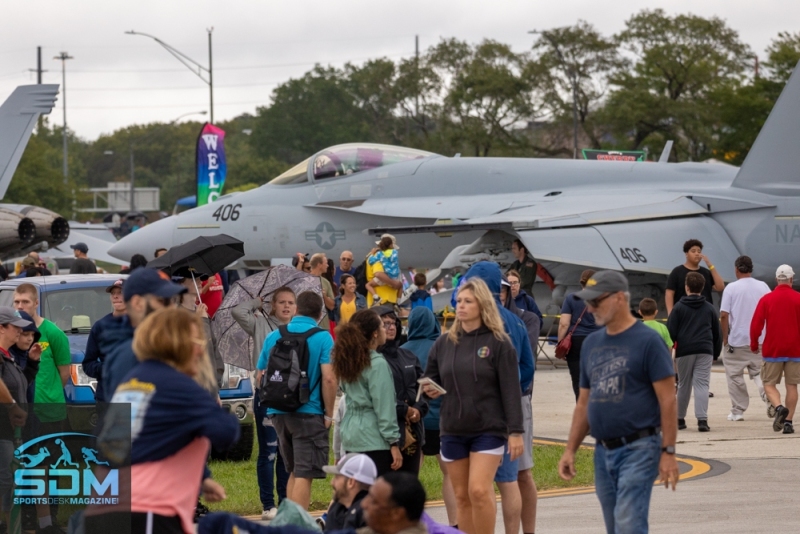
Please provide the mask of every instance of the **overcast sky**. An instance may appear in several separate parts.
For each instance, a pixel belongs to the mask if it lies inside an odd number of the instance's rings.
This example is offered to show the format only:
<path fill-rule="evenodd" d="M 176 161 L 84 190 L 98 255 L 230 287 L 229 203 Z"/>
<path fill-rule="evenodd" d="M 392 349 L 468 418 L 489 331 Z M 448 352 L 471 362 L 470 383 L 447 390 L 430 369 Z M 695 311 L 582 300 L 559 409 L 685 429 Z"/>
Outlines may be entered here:
<path fill-rule="evenodd" d="M 374 0 L 260 0 L 207 1 L 145 0 L 122 2 L 103 0 L 28 0 L 16 2 L 5 18 L 0 33 L 0 101 L 18 85 L 35 83 L 36 46 L 43 46 L 44 83 L 61 83 L 61 62 L 51 59 L 64 50 L 75 58 L 67 62 L 68 125 L 81 137 L 91 140 L 130 124 L 173 120 L 183 114 L 208 109 L 208 86 L 151 39 L 123 34 L 127 29 L 153 34 L 207 67 L 208 55 L 206 28 L 213 27 L 215 120 L 225 120 L 268 104 L 271 91 L 278 83 L 303 74 L 316 63 L 338 65 L 384 56 L 396 60 L 414 54 L 414 35 L 419 35 L 422 50 L 446 36 L 474 42 L 489 38 L 510 44 L 517 52 L 529 48 L 532 41 L 529 30 L 571 25 L 581 17 L 609 35 L 622 29 L 625 20 L 640 9 L 661 7 L 670 12 L 722 17 L 763 58 L 763 50 L 778 32 L 800 30 L 800 2 L 789 0 L 683 0 L 661 1 L 639 0 L 561 0 L 556 2 L 536 0 L 457 1 L 429 0 L 378 1 Z M 50 118 L 62 124 L 62 98 Z M 199 114 L 182 120 L 204 119 Z"/>

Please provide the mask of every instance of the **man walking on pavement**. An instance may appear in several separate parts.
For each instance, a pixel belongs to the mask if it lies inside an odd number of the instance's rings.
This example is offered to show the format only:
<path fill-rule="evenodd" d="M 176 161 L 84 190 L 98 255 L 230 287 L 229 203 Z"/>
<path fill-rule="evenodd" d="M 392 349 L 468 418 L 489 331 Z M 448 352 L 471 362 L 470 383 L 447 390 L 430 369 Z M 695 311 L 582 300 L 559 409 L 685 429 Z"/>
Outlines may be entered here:
<path fill-rule="evenodd" d="M 97 274 L 97 269 L 95 265 L 88 257 L 88 246 L 84 243 L 80 242 L 70 246 L 74 253 L 75 259 L 70 269 L 70 274 Z"/>
<path fill-rule="evenodd" d="M 749 395 L 743 374 L 747 372 L 757 388 L 762 399 L 767 405 L 767 415 L 772 419 L 775 415 L 775 408 L 767 398 L 760 374 L 761 370 L 761 357 L 750 350 L 750 324 L 759 300 L 771 291 L 764 282 L 752 278 L 753 264 L 749 256 L 741 256 L 735 260 L 735 273 L 737 280 L 726 287 L 722 295 L 720 321 L 724 348 L 723 362 L 725 369 L 732 408 L 727 420 L 740 422 L 744 419 L 743 414 L 749 406 Z M 763 342 L 763 332 L 759 339 L 759 343 Z"/>
<path fill-rule="evenodd" d="M 800 381 L 800 294 L 792 288 L 794 272 L 790 266 L 783 264 L 776 271 L 776 287 L 772 292 L 761 298 L 755 310 L 750 326 L 750 350 L 757 355 L 761 352 L 763 359 L 761 376 L 768 399 L 776 407 L 772 430 L 786 434 L 794 433 L 792 421 L 798 399 L 797 385 Z M 786 393 L 785 406 L 781 402 L 780 394 L 777 387 L 783 375 L 786 380 Z M 767 324 L 762 345 L 758 342 Z"/>
<path fill-rule="evenodd" d="M 594 460 L 596 492 L 601 505 L 607 534 L 631 534 L 647 532 L 650 497 L 657 476 L 668 487 L 675 489 L 679 476 L 675 447 L 677 435 L 677 410 L 674 386 L 674 372 L 670 354 L 659 334 L 633 317 L 631 313 L 627 277 L 616 271 L 600 271 L 587 281 L 586 287 L 574 295 L 585 301 L 597 324 L 606 327 L 585 337 L 581 353 L 580 390 L 566 449 L 559 463 L 559 474 L 565 481 L 575 477 L 575 453 L 590 430 L 597 441 Z"/>

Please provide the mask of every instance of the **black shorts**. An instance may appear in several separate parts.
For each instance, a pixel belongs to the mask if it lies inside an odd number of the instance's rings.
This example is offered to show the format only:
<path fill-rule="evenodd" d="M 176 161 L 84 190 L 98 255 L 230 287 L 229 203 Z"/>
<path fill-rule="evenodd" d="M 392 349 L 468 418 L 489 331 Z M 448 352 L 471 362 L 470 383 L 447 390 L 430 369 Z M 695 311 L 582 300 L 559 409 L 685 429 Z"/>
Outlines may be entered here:
<path fill-rule="evenodd" d="M 437 456 L 440 452 L 440 430 L 435 430 L 425 429 L 425 443 L 422 450 L 424 456 Z"/>

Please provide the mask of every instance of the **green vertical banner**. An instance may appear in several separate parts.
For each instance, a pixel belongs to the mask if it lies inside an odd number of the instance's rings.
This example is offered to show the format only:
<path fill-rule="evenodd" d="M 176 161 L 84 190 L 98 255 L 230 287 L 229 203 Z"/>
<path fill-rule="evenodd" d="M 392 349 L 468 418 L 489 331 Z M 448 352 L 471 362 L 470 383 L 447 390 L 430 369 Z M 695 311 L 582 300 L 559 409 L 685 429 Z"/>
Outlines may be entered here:
<path fill-rule="evenodd" d="M 224 145 L 225 131 L 207 122 L 203 127 L 198 138 L 196 153 L 197 191 L 197 207 L 216 201 L 221 196 L 225 180 L 227 169 Z"/>

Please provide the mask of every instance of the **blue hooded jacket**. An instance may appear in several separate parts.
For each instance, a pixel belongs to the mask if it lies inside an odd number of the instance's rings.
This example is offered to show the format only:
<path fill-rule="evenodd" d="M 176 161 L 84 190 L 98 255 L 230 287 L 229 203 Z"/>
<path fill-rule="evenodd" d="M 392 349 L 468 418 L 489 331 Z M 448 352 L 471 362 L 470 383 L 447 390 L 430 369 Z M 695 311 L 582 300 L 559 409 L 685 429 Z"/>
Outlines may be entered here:
<path fill-rule="evenodd" d="M 400 347 L 409 350 L 417 356 L 424 372 L 427 366 L 429 352 L 434 343 L 441 335 L 441 328 L 432 311 L 426 307 L 420 306 L 413 309 L 408 318 L 408 341 Z M 439 430 L 439 425 L 441 398 L 428 401 L 429 410 L 423 421 L 426 430 Z"/>
<path fill-rule="evenodd" d="M 473 277 L 481 278 L 485 282 L 495 298 L 499 311 L 504 322 L 506 332 L 509 336 L 516 350 L 519 364 L 521 391 L 525 392 L 529 390 L 533 382 L 534 372 L 533 353 L 525 324 L 518 316 L 503 306 L 499 299 L 502 280 L 502 273 L 498 264 L 486 261 L 482 261 L 474 264 L 465 274 L 462 279 L 467 280 Z"/>
<path fill-rule="evenodd" d="M 104 399 L 97 398 L 98 401 L 109 402 L 117 388 L 127 374 L 139 363 L 132 349 L 134 330 L 127 315 L 108 324 L 101 332 L 98 340 L 98 347 L 101 353 L 105 355 L 101 378 Z"/>

